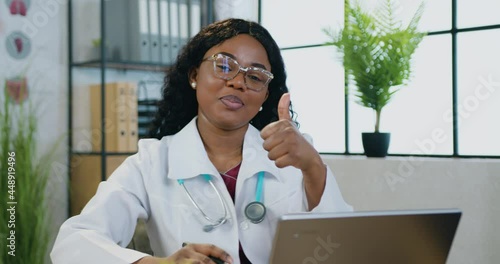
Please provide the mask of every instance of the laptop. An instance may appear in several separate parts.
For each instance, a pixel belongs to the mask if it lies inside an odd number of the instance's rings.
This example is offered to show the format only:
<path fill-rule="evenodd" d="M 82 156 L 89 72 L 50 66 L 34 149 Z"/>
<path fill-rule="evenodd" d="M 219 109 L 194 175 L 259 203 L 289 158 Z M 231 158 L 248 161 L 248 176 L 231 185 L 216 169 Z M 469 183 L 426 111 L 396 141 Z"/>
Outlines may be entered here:
<path fill-rule="evenodd" d="M 292 263 L 305 264 L 338 263 L 354 264 L 381 263 L 387 264 L 398 263 L 411 264 L 415 263 L 436 264 L 445 264 L 461 217 L 461 211 L 457 209 L 433 209 L 431 210 L 376 211 L 341 213 L 309 213 L 287 214 L 280 218 L 274 240 L 270 263 L 275 264 Z"/>

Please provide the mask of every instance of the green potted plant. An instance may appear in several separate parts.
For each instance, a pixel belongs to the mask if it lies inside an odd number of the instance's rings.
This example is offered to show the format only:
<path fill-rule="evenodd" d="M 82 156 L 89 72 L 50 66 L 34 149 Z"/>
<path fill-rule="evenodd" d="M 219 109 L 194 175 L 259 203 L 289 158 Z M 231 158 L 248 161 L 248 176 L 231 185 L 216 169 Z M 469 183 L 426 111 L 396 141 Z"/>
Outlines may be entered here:
<path fill-rule="evenodd" d="M 52 239 L 51 212 L 48 206 L 48 198 L 47 185 L 51 172 L 51 164 L 55 159 L 56 147 L 39 156 L 37 152 L 37 124 L 36 111 L 32 109 L 29 100 L 20 102 L 8 92 L 9 81 L 5 81 L 3 95 L 0 99 L 0 189 L 2 205 L 0 212 L 0 237 L 3 247 L 0 251 L 0 263 L 22 264 L 27 263 L 44 263 L 47 256 L 49 246 Z"/>
<path fill-rule="evenodd" d="M 343 54 L 342 59 L 348 80 L 355 88 L 354 94 L 356 98 L 356 102 L 362 106 L 373 109 L 376 115 L 374 132 L 363 133 L 362 137 L 365 154 L 370 157 L 386 157 L 390 139 L 390 133 L 380 133 L 381 114 L 383 109 L 390 101 L 398 90 L 409 81 L 411 74 L 411 58 L 426 33 L 418 32 L 417 27 L 423 12 L 424 7 L 423 2 L 419 7 L 407 26 L 403 27 L 401 21 L 397 21 L 394 14 L 396 8 L 394 0 L 384 0 L 375 11 L 371 13 L 363 10 L 359 3 L 353 5 L 347 0 L 345 0 L 345 25 L 337 34 L 330 29 L 323 30 L 332 40 L 328 45 L 334 45 Z M 349 88 L 345 92 L 349 95 Z"/>
<path fill-rule="evenodd" d="M 90 59 L 92 60 L 96 60 L 100 61 L 102 59 L 101 48 L 102 42 L 101 38 L 95 38 L 97 39 L 92 39 L 91 42 Z M 106 56 L 108 59 L 112 57 L 112 55 L 115 57 L 119 54 L 110 54 L 109 43 L 107 42 L 106 41 L 104 49 L 105 47 Z"/>

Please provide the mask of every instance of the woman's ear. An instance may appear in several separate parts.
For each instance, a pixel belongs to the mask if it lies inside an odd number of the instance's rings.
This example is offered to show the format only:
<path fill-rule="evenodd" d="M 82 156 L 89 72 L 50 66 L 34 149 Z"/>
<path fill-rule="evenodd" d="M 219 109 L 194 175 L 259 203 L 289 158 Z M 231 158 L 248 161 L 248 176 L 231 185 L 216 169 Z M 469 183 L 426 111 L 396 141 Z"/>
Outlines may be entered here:
<path fill-rule="evenodd" d="M 194 68 L 190 70 L 188 74 L 188 79 L 191 87 L 196 90 L 197 82 L 196 80 L 198 68 Z"/>
<path fill-rule="evenodd" d="M 263 102 L 262 104 L 263 104 L 266 102 L 269 96 L 269 91 L 267 91 Z M 260 111 L 262 111 L 263 108 L 261 104 L 261 106 L 259 110 Z"/>

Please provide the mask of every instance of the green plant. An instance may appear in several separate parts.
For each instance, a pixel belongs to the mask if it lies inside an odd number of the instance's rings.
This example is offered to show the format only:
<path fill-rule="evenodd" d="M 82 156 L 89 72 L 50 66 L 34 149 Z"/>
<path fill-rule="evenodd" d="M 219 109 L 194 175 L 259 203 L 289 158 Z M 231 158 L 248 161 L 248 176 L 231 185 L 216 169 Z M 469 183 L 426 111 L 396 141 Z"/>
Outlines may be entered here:
<path fill-rule="evenodd" d="M 333 41 L 326 44 L 336 46 L 343 55 L 342 60 L 347 75 L 348 81 L 352 81 L 356 88 L 355 94 L 358 104 L 372 109 L 376 112 L 375 132 L 379 132 L 381 111 L 399 89 L 399 85 L 406 84 L 411 76 L 411 57 L 426 33 L 417 32 L 417 27 L 424 9 L 424 2 L 420 5 L 407 27 L 402 27 L 402 22 L 395 20 L 396 3 L 392 0 L 386 0 L 372 13 L 364 11 L 358 3 L 352 6 L 349 0 L 345 1 L 345 24 L 343 29 L 336 33 L 328 29 L 323 30 Z"/>
<path fill-rule="evenodd" d="M 92 46 L 97 48 L 100 47 L 101 43 L 101 39 L 99 38 L 97 39 L 92 39 Z"/>
<path fill-rule="evenodd" d="M 29 103 L 15 105 L 13 100 L 9 100 L 5 91 L 1 101 L 0 122 L 0 193 L 2 203 L 0 213 L 0 237 L 3 247 L 0 251 L 0 263 L 23 264 L 44 263 L 51 239 L 50 211 L 47 207 L 47 196 L 46 189 L 51 170 L 51 162 L 54 158 L 55 148 L 37 158 L 37 142 L 36 138 L 37 132 L 37 121 L 34 110 Z"/>

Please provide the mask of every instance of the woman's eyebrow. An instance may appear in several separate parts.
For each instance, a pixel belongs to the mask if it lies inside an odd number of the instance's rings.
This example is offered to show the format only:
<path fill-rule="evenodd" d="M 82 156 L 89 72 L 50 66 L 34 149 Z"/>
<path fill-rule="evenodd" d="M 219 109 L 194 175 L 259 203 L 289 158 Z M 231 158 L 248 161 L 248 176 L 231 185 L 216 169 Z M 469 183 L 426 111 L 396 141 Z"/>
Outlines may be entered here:
<path fill-rule="evenodd" d="M 219 52 L 219 54 L 222 54 L 232 58 L 235 60 L 236 60 L 236 58 L 233 54 L 226 52 Z"/>
<path fill-rule="evenodd" d="M 251 63 L 251 66 L 257 67 L 267 70 L 267 69 L 263 64 L 257 63 Z M 232 58 L 233 59 L 237 61 L 237 59 L 233 54 L 226 52 L 221 52 L 218 54 L 222 54 Z"/>
<path fill-rule="evenodd" d="M 256 67 L 261 68 L 265 70 L 267 70 L 267 68 L 263 65 L 259 63 L 252 63 L 251 65 Z"/>

